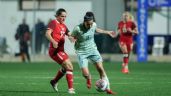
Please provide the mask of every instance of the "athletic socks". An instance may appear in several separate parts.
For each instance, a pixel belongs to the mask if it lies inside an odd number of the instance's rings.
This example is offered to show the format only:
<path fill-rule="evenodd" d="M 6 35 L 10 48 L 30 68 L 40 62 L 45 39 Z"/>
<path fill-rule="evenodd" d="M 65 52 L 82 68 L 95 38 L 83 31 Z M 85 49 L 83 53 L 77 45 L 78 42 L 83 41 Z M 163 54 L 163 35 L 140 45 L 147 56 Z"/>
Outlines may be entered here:
<path fill-rule="evenodd" d="M 88 75 L 83 75 L 86 80 L 86 84 L 88 89 L 90 89 L 92 84 L 91 83 L 91 75 L 90 74 Z"/>
<path fill-rule="evenodd" d="M 65 75 L 66 71 L 65 69 L 60 69 L 54 79 L 53 79 L 55 82 L 56 83 Z"/>
<path fill-rule="evenodd" d="M 87 85 L 87 88 L 90 89 L 91 87 L 91 79 L 87 79 L 87 83 L 86 81 Z"/>
<path fill-rule="evenodd" d="M 108 84 L 107 89 L 110 89 L 110 85 L 109 80 L 107 76 L 103 77 L 102 79 L 106 80 Z"/>
<path fill-rule="evenodd" d="M 124 54 L 123 55 L 123 64 L 122 65 L 123 67 L 128 69 L 129 56 L 129 55 L 130 54 L 126 53 Z"/>
<path fill-rule="evenodd" d="M 73 71 L 71 70 L 67 70 L 66 73 L 66 77 L 68 85 L 68 89 L 74 88 L 73 87 Z"/>

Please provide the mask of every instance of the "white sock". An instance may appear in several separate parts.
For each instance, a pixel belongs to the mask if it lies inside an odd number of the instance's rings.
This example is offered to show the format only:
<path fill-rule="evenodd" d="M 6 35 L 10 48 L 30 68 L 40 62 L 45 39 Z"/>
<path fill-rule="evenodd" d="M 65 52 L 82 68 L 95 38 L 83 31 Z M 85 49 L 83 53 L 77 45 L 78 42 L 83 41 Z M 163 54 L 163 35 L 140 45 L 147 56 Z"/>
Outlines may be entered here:
<path fill-rule="evenodd" d="M 128 69 L 128 64 L 124 67 L 127 69 Z"/>
<path fill-rule="evenodd" d="M 106 80 L 108 84 L 107 89 L 110 89 L 110 85 L 109 80 L 107 76 L 103 77 L 102 79 Z"/>

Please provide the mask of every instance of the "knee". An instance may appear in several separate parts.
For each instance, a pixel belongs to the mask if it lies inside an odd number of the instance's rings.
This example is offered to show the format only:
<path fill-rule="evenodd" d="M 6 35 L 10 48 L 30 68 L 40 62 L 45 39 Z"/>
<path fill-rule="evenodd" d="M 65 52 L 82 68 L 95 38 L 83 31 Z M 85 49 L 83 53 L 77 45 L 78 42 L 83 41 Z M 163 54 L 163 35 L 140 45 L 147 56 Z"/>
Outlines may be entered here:
<path fill-rule="evenodd" d="M 71 62 L 68 60 L 67 60 L 62 63 L 62 67 L 66 69 L 64 70 L 71 70 L 72 71 L 73 70 L 73 66 Z"/>
<path fill-rule="evenodd" d="M 65 69 L 68 70 L 74 71 L 73 70 L 73 68 L 72 64 L 69 63 L 68 65 L 67 63 Z"/>
<path fill-rule="evenodd" d="M 123 58 L 128 58 L 129 56 L 129 54 L 127 53 L 123 53 Z"/>

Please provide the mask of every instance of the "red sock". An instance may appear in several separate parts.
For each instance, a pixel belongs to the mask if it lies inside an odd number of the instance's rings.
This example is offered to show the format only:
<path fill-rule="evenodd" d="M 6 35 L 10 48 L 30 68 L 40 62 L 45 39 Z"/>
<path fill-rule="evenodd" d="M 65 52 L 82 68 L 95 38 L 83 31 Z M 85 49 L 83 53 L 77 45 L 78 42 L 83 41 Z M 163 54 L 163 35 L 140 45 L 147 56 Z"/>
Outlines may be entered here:
<path fill-rule="evenodd" d="M 66 80 L 67 78 L 68 87 L 69 89 L 73 88 L 73 72 L 71 70 L 67 70 L 66 73 Z"/>
<path fill-rule="evenodd" d="M 124 53 L 123 62 L 125 67 L 127 65 L 129 61 L 129 57 L 128 53 Z"/>
<path fill-rule="evenodd" d="M 87 79 L 87 84 L 91 85 L 91 79 Z"/>
<path fill-rule="evenodd" d="M 57 74 L 53 80 L 56 82 L 57 82 L 65 75 L 65 71 L 62 71 L 62 69 L 60 69 Z"/>
<path fill-rule="evenodd" d="M 87 88 L 89 88 L 90 90 L 91 86 L 91 79 L 87 79 Z"/>
<path fill-rule="evenodd" d="M 129 58 L 128 57 L 124 57 L 123 60 L 124 64 L 127 65 L 129 61 Z"/>

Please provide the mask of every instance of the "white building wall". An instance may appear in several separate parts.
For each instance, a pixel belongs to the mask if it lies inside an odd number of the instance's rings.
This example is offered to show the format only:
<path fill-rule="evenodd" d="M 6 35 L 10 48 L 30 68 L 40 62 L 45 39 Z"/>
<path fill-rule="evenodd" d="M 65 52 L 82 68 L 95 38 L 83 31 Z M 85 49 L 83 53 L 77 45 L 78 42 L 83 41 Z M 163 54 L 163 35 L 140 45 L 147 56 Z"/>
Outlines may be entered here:
<path fill-rule="evenodd" d="M 70 31 L 72 31 L 74 27 L 80 23 L 84 22 L 83 21 L 83 18 L 85 14 L 85 12 L 90 11 L 92 11 L 92 2 L 90 1 L 58 1 L 56 4 L 57 8 L 55 9 L 61 8 L 65 8 L 67 11 L 67 15 L 66 24 L 68 27 Z M 66 36 L 66 38 L 65 49 L 68 54 L 71 55 L 75 55 L 74 46 L 67 38 Z"/>
<path fill-rule="evenodd" d="M 164 35 L 168 34 L 167 29 L 167 18 L 166 18 L 162 16 L 158 13 L 154 12 L 153 17 L 148 19 L 148 31 L 147 31 L 149 35 Z M 163 13 L 166 14 L 168 13 Z"/>
<path fill-rule="evenodd" d="M 0 15 L 0 22 L 1 20 L 0 27 L 0 36 L 5 37 L 6 37 L 7 41 L 7 45 L 8 45 L 12 53 L 13 53 L 16 51 L 18 51 L 18 41 L 15 40 L 14 36 L 16 32 L 16 30 L 18 26 L 22 21 L 23 18 L 26 17 L 26 21 L 29 26 L 31 31 L 32 31 L 34 23 L 33 18 L 33 11 L 19 11 L 18 8 L 18 1 L 16 0 L 12 1 L 0 1 L 0 12 L 5 12 Z M 73 27 L 83 21 L 83 17 L 86 11 L 91 11 L 92 9 L 91 1 L 56 1 L 56 7 L 54 11 L 36 11 L 36 21 L 38 17 L 39 18 L 46 24 L 50 18 L 55 19 L 54 15 L 56 10 L 59 8 L 64 8 L 67 10 L 68 14 L 67 21 L 66 19 L 66 24 L 70 30 L 71 32 L 73 28 Z M 75 54 L 73 47 L 73 44 L 70 43 L 67 38 L 65 47 L 68 53 L 72 55 L 73 54 Z"/>
<path fill-rule="evenodd" d="M 33 12 L 31 11 L 19 11 L 18 8 L 18 1 L 16 0 L 12 1 L 0 1 L 1 6 L 0 7 L 0 12 L 4 12 L 1 15 L 0 19 L 1 23 L 0 24 L 1 24 L 0 33 L 2 37 L 6 37 L 7 41 L 7 45 L 8 45 L 12 53 L 13 53 L 19 49 L 15 49 L 18 48 L 18 41 L 15 40 L 14 36 L 16 32 L 16 30 L 18 26 L 18 25 L 22 23 L 22 19 L 25 17 L 26 17 L 26 21 L 30 28 L 30 30 L 31 32 L 34 24 L 33 23 Z M 41 11 L 36 13 L 36 18 L 40 17 L 45 24 L 48 22 L 49 18 L 53 18 L 52 15 L 53 14 L 55 13 L 52 11 L 44 11 L 46 12 Z"/>
<path fill-rule="evenodd" d="M 107 19 L 106 23 L 107 22 L 106 26 L 109 31 L 109 29 L 112 30 L 116 30 L 117 26 L 117 24 L 121 19 L 122 14 L 124 11 L 124 0 L 106 0 L 108 1 L 107 4 L 107 14 L 106 18 L 107 16 L 106 21 Z"/>
<path fill-rule="evenodd" d="M 54 18 L 55 11 L 59 8 L 61 8 L 61 7 L 66 9 L 68 13 L 68 16 L 66 20 L 66 24 L 70 30 L 71 31 L 72 31 L 74 26 L 82 22 L 83 20 L 83 15 L 84 17 L 86 11 L 93 11 L 96 17 L 96 21 L 98 26 L 101 28 L 109 29 L 111 30 L 115 29 L 113 27 L 115 23 L 117 23 L 120 18 L 121 13 L 123 12 L 124 8 L 123 0 L 107 0 L 107 12 L 105 12 L 105 7 L 104 2 L 105 4 L 105 0 L 56 0 L 56 7 L 54 11 L 36 11 L 36 21 L 38 17 L 39 18 L 46 24 L 50 18 Z M 19 5 L 18 4 L 18 0 L 0 0 L 0 13 L 1 11 L 0 20 L 0 36 L 5 37 L 6 37 L 7 41 L 7 43 L 11 49 L 11 52 L 15 53 L 18 43 L 19 42 L 15 40 L 14 36 L 16 32 L 16 30 L 18 26 L 22 21 L 23 18 L 26 17 L 26 21 L 30 27 L 31 32 L 32 31 L 34 23 L 33 20 L 33 11 L 19 11 L 18 9 Z M 75 53 L 73 48 L 73 44 L 71 44 L 67 39 L 66 46 L 66 50 L 69 54 L 74 55 Z M 107 19 L 104 18 L 107 17 Z"/>

